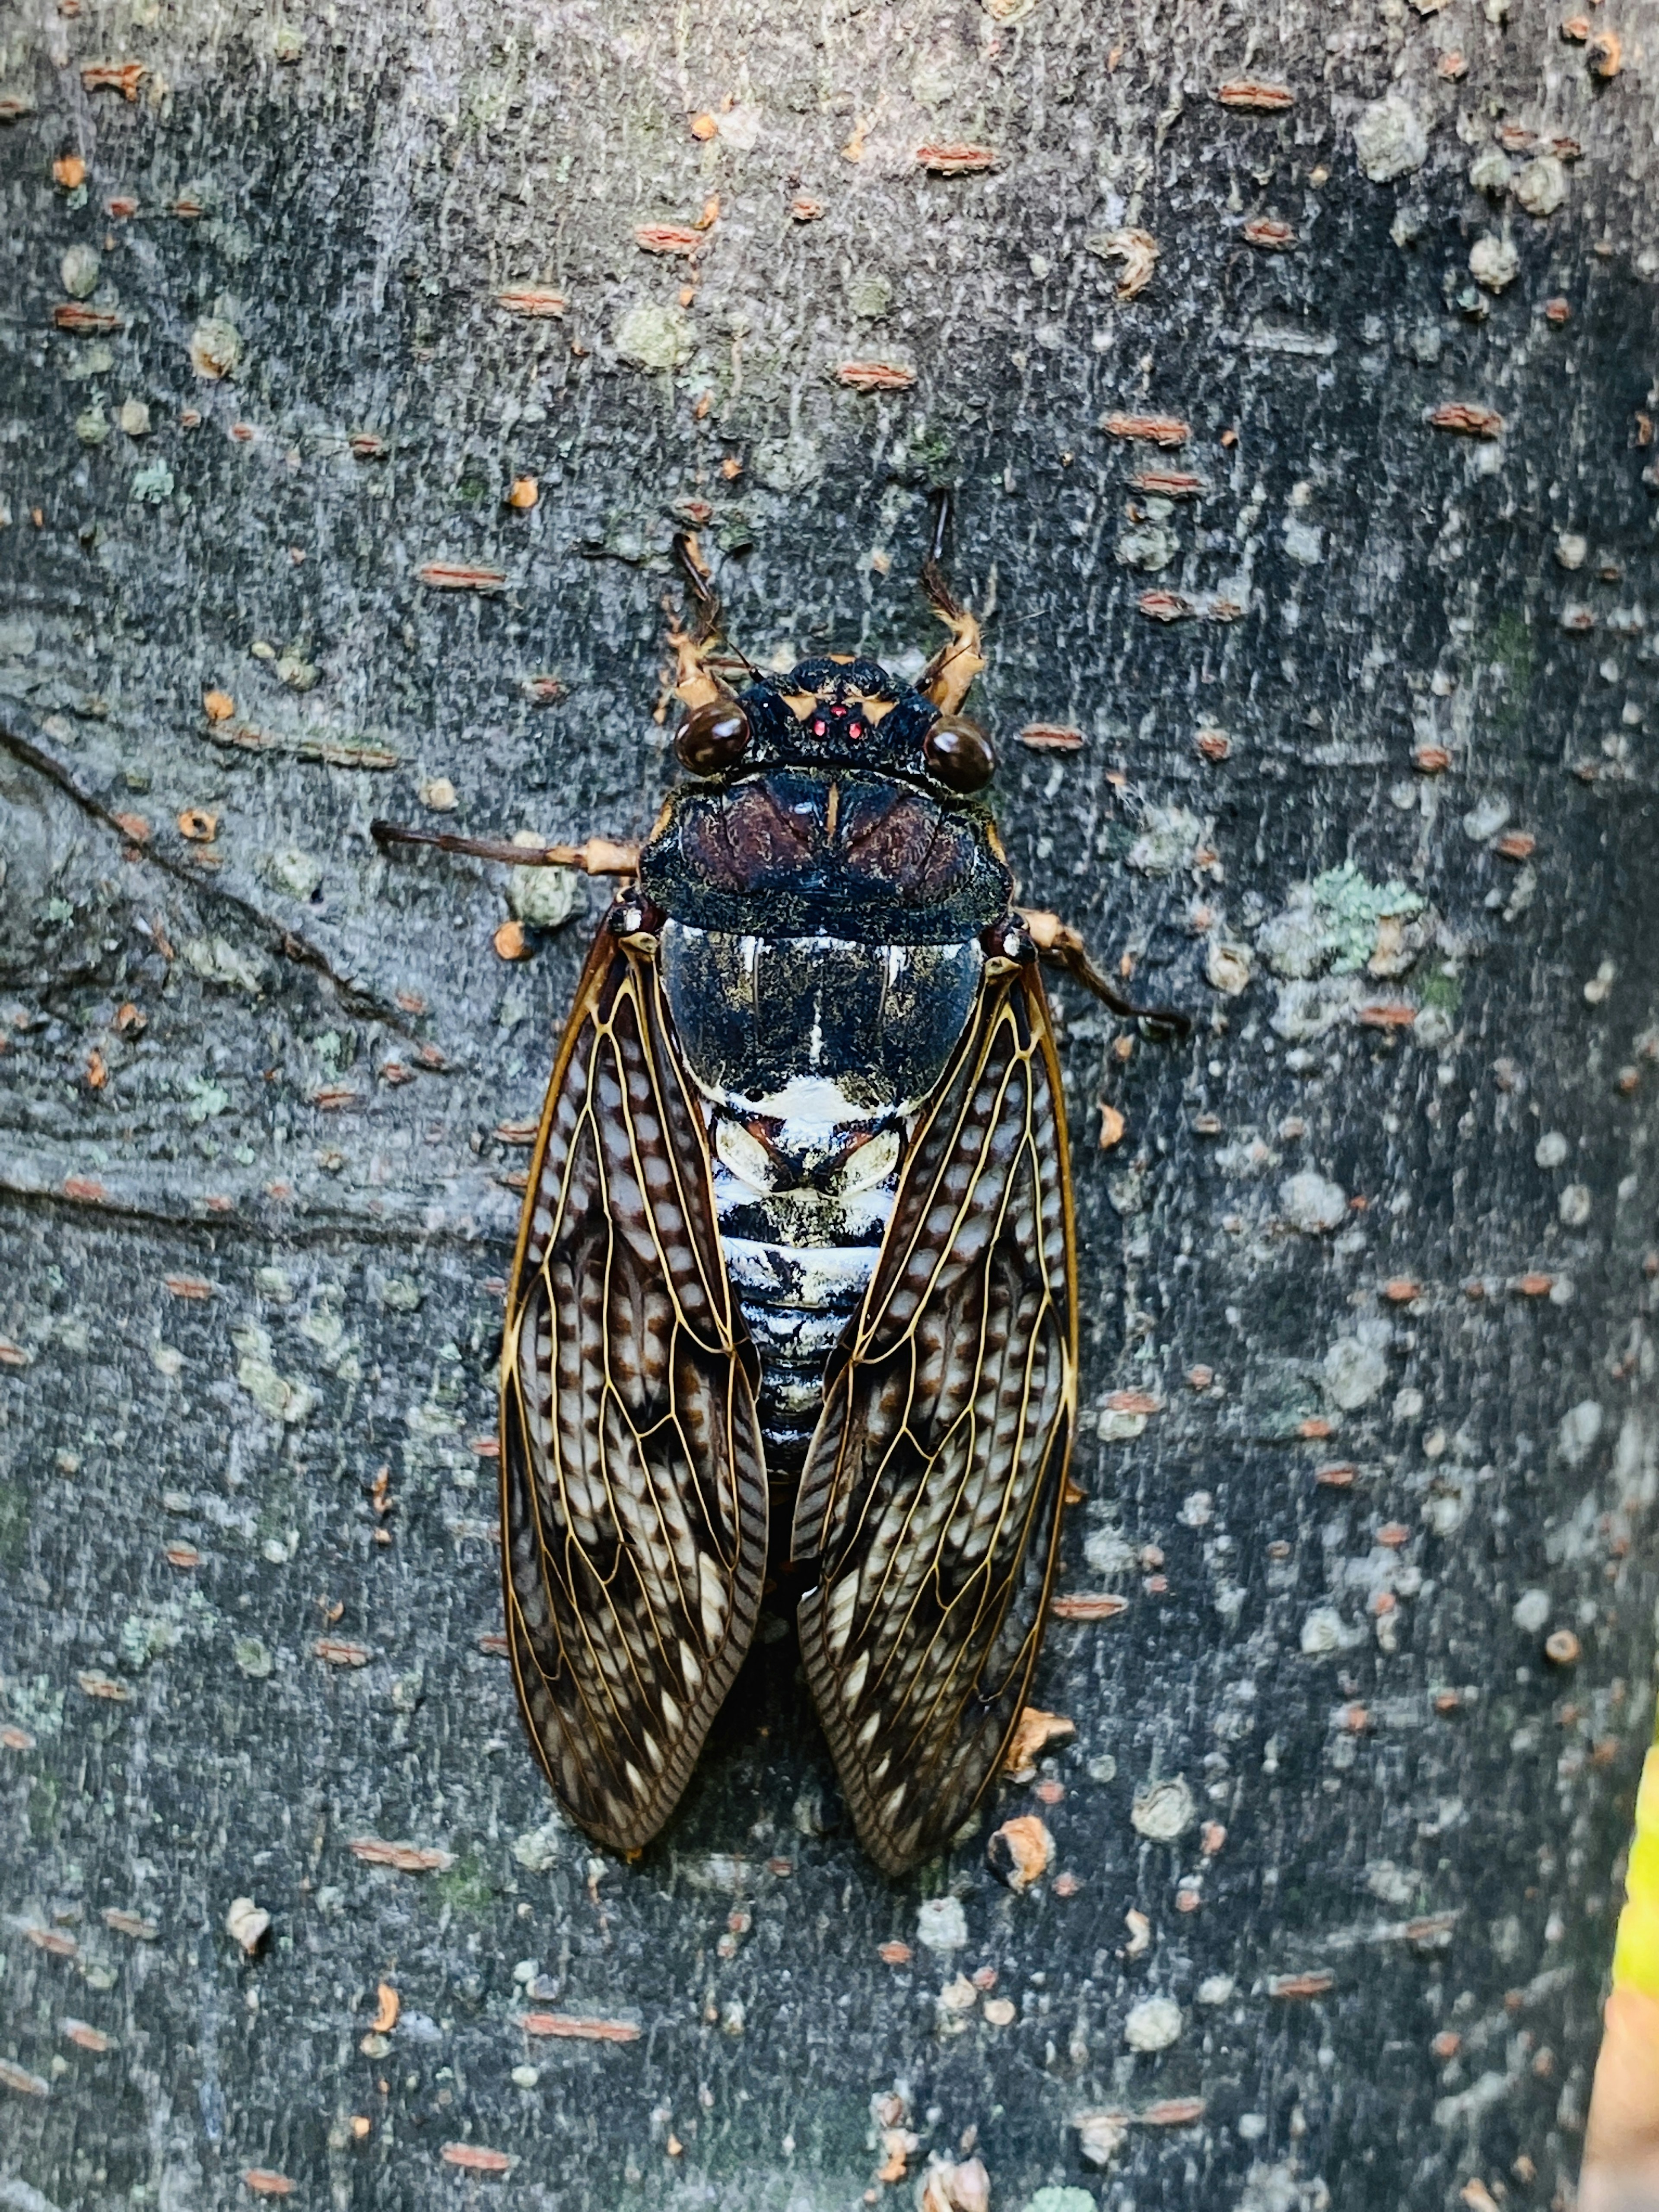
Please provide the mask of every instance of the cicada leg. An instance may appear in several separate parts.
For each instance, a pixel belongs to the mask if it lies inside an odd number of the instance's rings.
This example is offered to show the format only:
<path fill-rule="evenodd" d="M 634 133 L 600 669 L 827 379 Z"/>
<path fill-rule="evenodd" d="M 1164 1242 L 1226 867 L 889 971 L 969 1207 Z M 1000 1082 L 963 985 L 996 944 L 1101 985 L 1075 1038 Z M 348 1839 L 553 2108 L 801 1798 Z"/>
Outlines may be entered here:
<path fill-rule="evenodd" d="M 1193 1027 L 1192 1017 L 1175 1008 L 1140 1006 L 1121 994 L 1094 963 L 1080 933 L 1054 914 L 1042 910 L 1018 909 L 1018 916 L 1042 957 L 1071 975 L 1115 1012 L 1180 1037 L 1188 1036 Z"/>
<path fill-rule="evenodd" d="M 596 836 L 577 845 L 521 846 L 506 839 L 483 839 L 416 829 L 376 819 L 370 823 L 371 836 L 381 848 L 398 844 L 421 845 L 518 866 L 561 866 L 575 869 L 593 876 L 612 875 L 629 878 L 637 872 L 641 848 Z"/>

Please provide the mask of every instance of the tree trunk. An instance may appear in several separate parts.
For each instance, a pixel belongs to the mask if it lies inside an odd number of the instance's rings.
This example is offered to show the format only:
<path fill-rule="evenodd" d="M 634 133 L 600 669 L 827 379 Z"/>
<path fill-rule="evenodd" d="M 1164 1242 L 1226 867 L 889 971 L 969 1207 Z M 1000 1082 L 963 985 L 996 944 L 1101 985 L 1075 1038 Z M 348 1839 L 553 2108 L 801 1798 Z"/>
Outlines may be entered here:
<path fill-rule="evenodd" d="M 1611 0 L 1577 29 L 1533 0 L 1237 8 L 917 0 L 912 5 L 295 9 L 64 1 L 0 32 L 9 267 L 0 673 L 3 1778 L 0 2203 L 70 2212 L 234 2206 L 260 2190 L 383 2212 L 491 2197 L 543 2212 L 813 2212 L 924 2200 L 1008 2212 L 1223 2206 L 1254 2212 L 1571 2202 L 1635 1780 L 1651 1718 L 1659 1011 L 1654 805 L 1655 15 Z M 1037 1704 L 1073 1722 L 945 1861 L 893 1885 L 860 1856 L 781 1621 L 766 1630 L 665 1838 L 633 1864 L 603 1857 L 553 1814 L 499 1656 L 493 1371 L 525 1141 L 599 899 L 580 880 L 374 850 L 374 815 L 477 833 L 638 838 L 669 784 L 663 640 L 672 532 L 694 526 L 755 659 L 857 645 L 909 671 L 934 641 L 914 577 L 933 486 L 956 486 L 954 577 L 991 623 L 978 708 L 1000 739 L 1000 819 L 1028 902 L 1059 910 L 1139 993 L 1197 1011 L 1194 1042 L 1146 1042 L 1059 986 L 1083 1250 L 1085 1437 Z M 1053 1869 L 1022 1894 L 994 1878 L 988 1832 L 1017 1813 L 1047 1823 Z"/>

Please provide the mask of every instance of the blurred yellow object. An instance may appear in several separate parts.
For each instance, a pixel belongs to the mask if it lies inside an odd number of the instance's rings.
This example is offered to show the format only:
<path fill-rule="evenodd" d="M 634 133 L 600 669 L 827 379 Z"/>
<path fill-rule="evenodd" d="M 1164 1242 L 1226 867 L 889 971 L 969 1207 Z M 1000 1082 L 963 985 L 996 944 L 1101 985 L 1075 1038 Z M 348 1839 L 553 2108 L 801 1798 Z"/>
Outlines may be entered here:
<path fill-rule="evenodd" d="M 1613 1989 L 1605 2008 L 1603 2040 L 1596 2067 L 1580 2184 L 1579 2212 L 1648 2212 L 1659 2203 L 1659 1744 L 1647 1753 L 1637 1801 L 1635 1836 L 1630 1853 L 1613 1967 Z"/>
<path fill-rule="evenodd" d="M 1632 1989 L 1659 2000 L 1659 1744 L 1647 1753 L 1637 1800 L 1635 1838 L 1630 1852 L 1626 1882 L 1626 1899 L 1620 1916 L 1613 1966 L 1614 1989 Z"/>

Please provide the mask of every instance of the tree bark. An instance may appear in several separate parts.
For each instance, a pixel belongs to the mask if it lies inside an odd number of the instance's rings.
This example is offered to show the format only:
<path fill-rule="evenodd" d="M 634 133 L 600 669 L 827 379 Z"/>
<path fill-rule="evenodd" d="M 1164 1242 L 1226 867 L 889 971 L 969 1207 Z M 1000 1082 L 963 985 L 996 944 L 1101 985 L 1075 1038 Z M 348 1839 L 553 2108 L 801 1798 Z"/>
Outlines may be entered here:
<path fill-rule="evenodd" d="M 2 1678 L 0 2203 L 194 2212 L 291 2185 L 300 2204 L 414 2209 L 490 2195 L 546 2212 L 700 2205 L 819 2212 L 876 2200 L 971 2206 L 982 2160 L 997 2212 L 1219 2205 L 1255 2212 L 1570 2202 L 1637 1770 L 1651 1722 L 1659 893 L 1655 892 L 1655 16 L 1618 0 L 1565 27 L 1534 0 L 1197 9 L 1019 0 L 908 5 L 280 9 L 64 0 L 0 31 L 7 307 L 0 696 Z M 859 1856 L 781 1622 L 757 1648 L 667 1835 L 634 1864 L 605 1858 L 557 1819 L 520 1734 L 498 1638 L 493 1368 L 524 1143 L 599 898 L 581 880 L 373 848 L 372 816 L 473 834 L 638 839 L 671 779 L 663 638 L 673 529 L 695 526 L 755 659 L 855 645 L 912 670 L 935 640 L 913 579 L 936 485 L 956 487 L 955 580 L 991 622 L 977 704 L 1000 741 L 1000 819 L 1028 902 L 1059 910 L 1137 993 L 1197 1011 L 1191 1044 L 1143 1042 L 1060 986 L 1084 1271 L 1085 1437 L 1037 1703 L 1072 1722 L 943 1863 L 892 1885 Z M 1052 1869 L 1023 1893 L 994 1878 L 989 1832 L 1029 1813 L 1052 1832 Z"/>

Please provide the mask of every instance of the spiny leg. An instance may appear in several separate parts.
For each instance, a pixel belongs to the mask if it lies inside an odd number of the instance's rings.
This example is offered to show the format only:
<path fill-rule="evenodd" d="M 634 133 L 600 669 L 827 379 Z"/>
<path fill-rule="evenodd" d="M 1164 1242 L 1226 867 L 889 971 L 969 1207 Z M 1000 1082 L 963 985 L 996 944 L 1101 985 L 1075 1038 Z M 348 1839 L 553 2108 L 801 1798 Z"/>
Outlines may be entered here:
<path fill-rule="evenodd" d="M 1184 1038 L 1194 1027 L 1192 1017 L 1176 1008 L 1139 1006 L 1120 993 L 1092 962 L 1081 934 L 1053 914 L 1043 910 L 1018 909 L 1019 918 L 1041 956 L 1053 965 L 1062 969 L 1119 1016 L 1135 1019 Z"/>
<path fill-rule="evenodd" d="M 938 704 L 947 716 L 957 714 L 974 680 L 986 665 L 981 647 L 981 628 L 977 617 L 957 601 L 944 574 L 941 562 L 951 508 L 950 493 L 942 488 L 936 495 L 938 501 L 933 539 L 921 572 L 921 586 L 934 610 L 951 628 L 951 635 L 930 660 L 916 687 Z"/>
<path fill-rule="evenodd" d="M 370 824 L 371 836 L 382 849 L 398 844 L 418 845 L 519 866 L 561 866 L 575 869 L 592 876 L 633 876 L 637 872 L 641 848 L 596 836 L 577 845 L 521 846 L 505 839 L 473 838 L 450 833 L 429 831 L 375 819 Z"/>
<path fill-rule="evenodd" d="M 680 532 L 673 539 L 675 558 L 688 585 L 694 608 L 690 619 L 671 626 L 669 641 L 679 658 L 676 689 L 684 703 L 695 708 L 716 696 L 729 696 L 737 675 L 760 681 L 761 672 L 726 633 L 723 607 L 714 588 L 711 572 L 694 533 Z M 688 682 L 702 695 L 694 698 L 688 695 Z"/>

